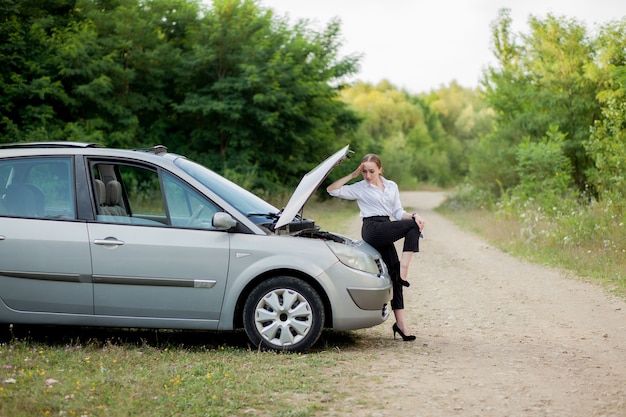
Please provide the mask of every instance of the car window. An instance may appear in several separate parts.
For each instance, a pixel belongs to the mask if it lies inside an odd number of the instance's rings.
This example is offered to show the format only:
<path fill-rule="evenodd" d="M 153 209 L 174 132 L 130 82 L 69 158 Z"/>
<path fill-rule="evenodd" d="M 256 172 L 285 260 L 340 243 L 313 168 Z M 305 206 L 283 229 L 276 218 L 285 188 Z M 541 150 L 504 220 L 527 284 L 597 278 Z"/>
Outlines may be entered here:
<path fill-rule="evenodd" d="M 102 222 L 198 228 L 212 228 L 212 215 L 218 211 L 217 207 L 188 185 L 169 174 L 165 173 L 160 177 L 157 171 L 138 166 L 131 165 L 98 163 L 93 166 L 93 178 L 94 199 L 98 208 L 98 221 Z"/>
<path fill-rule="evenodd" d="M 75 219 L 75 205 L 71 158 L 21 158 L 0 161 L 0 215 L 35 218 L 62 219 Z"/>
<path fill-rule="evenodd" d="M 230 181 L 214 172 L 199 164 L 183 158 L 179 158 L 174 161 L 176 165 L 233 206 L 242 213 L 248 216 L 263 214 L 276 214 L 279 210 L 251 192 Z"/>
<path fill-rule="evenodd" d="M 146 225 L 167 225 L 168 221 L 163 201 L 158 173 L 156 171 L 133 165 L 99 163 L 92 166 L 93 179 L 94 199 L 97 204 L 98 210 L 97 220 L 101 222 L 122 223 Z"/>
<path fill-rule="evenodd" d="M 168 174 L 164 174 L 163 179 L 168 210 L 171 218 L 171 222 L 173 226 L 181 227 L 204 228 L 212 228 L 212 217 L 220 209 L 187 184 Z"/>

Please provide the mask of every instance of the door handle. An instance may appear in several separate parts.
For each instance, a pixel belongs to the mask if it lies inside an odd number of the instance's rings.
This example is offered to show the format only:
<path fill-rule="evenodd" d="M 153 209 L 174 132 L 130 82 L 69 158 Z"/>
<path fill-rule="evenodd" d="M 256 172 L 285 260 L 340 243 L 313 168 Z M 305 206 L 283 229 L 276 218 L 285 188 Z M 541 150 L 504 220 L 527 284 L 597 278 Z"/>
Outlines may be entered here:
<path fill-rule="evenodd" d="M 117 239 L 115 238 L 107 238 L 103 239 L 96 239 L 92 242 L 96 245 L 107 246 L 120 246 L 125 244 L 125 242 Z"/>

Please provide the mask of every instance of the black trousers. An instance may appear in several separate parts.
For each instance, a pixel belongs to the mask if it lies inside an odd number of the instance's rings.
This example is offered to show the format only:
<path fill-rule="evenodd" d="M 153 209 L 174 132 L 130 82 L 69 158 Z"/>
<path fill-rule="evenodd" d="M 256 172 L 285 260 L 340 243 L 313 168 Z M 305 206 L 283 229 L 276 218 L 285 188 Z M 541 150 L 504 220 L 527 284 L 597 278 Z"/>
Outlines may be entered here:
<path fill-rule="evenodd" d="M 404 309 L 403 288 L 400 282 L 400 261 L 394 243 L 400 239 L 404 238 L 403 252 L 418 252 L 420 232 L 419 228 L 413 219 L 409 219 L 396 221 L 391 221 L 387 216 L 364 217 L 362 228 L 362 236 L 363 240 L 375 248 L 379 252 L 389 271 L 393 286 L 393 295 L 390 306 L 394 309 Z"/>

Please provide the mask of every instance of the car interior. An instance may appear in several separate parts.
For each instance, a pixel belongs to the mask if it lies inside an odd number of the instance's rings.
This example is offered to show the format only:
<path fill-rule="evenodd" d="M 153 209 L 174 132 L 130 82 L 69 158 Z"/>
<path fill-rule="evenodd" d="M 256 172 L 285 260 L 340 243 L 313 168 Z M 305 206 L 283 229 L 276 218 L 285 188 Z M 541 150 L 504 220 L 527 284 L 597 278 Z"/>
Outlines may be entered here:
<path fill-rule="evenodd" d="M 145 225 L 166 225 L 208 229 L 212 229 L 212 215 L 220 209 L 205 199 L 187 185 L 164 173 L 162 180 L 156 171 L 142 167 L 122 164 L 94 163 L 92 169 L 94 196 L 97 209 L 97 220 L 103 222 L 140 224 Z"/>
<path fill-rule="evenodd" d="M 73 193 L 71 183 L 71 165 L 67 159 L 40 158 L 15 161 L 8 161 L 0 165 L 0 214 L 10 216 L 36 218 L 53 218 L 74 219 Z"/>

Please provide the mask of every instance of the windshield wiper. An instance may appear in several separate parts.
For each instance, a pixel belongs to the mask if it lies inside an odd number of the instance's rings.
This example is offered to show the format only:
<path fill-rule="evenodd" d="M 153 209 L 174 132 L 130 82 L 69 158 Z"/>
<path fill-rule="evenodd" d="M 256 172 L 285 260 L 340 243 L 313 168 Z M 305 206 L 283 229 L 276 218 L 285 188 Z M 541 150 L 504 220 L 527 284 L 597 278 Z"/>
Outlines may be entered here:
<path fill-rule="evenodd" d="M 248 218 L 256 216 L 262 216 L 273 219 L 278 219 L 276 218 L 280 217 L 280 213 L 248 213 L 247 216 Z"/>

